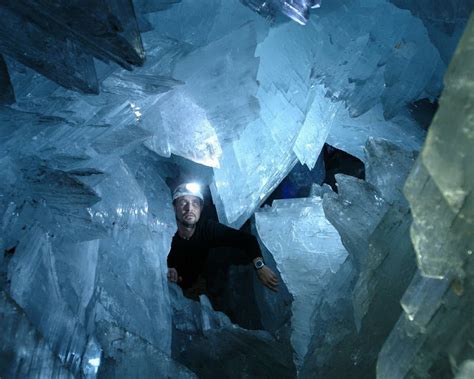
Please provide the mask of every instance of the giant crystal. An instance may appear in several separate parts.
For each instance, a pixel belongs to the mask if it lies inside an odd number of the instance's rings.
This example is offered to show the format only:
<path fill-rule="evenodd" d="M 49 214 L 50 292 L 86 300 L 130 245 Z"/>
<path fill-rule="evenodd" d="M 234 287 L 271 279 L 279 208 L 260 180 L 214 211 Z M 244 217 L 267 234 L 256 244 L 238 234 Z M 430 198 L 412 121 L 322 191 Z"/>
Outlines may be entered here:
<path fill-rule="evenodd" d="M 440 101 L 440 108 L 433 121 L 423 150 L 405 186 L 405 190 L 413 212 L 411 235 L 416 252 L 419 274 L 410 286 L 402 301 L 404 312 L 380 352 L 377 367 L 377 376 L 385 378 L 403 378 L 415 375 L 424 376 L 434 373 L 441 376 L 451 375 L 459 371 L 460 378 L 470 371 L 468 359 L 472 359 L 472 350 L 469 346 L 473 338 L 472 332 L 473 328 L 472 309 L 474 302 L 473 228 L 474 216 L 472 193 L 474 184 L 472 166 L 474 125 L 471 117 L 474 112 L 474 100 L 472 92 L 473 77 L 471 67 L 474 60 L 474 20 L 472 16 L 445 78 L 445 90 Z"/>
<path fill-rule="evenodd" d="M 257 51 L 260 61 L 257 78 L 261 87 L 257 95 L 260 105 L 260 118 L 250 124 L 240 138 L 229 146 L 223 146 L 222 169 L 215 169 L 215 182 L 212 189 L 220 220 L 231 225 L 240 226 L 292 168 L 297 158 L 312 168 L 325 141 L 364 160 L 363 147 L 368 137 L 385 138 L 399 145 L 419 149 L 424 134 L 403 109 L 403 105 L 424 97 L 434 98 L 440 90 L 439 79 L 445 68 L 437 51 L 431 43 L 422 24 L 408 13 L 382 1 L 373 1 L 363 6 L 355 0 L 345 8 L 330 5 L 325 15 L 317 18 L 317 12 L 304 29 L 293 23 L 282 24 L 270 29 L 269 36 L 259 44 Z M 381 17 L 371 17 L 369 23 L 366 16 L 368 9 Z M 238 172 L 239 185 L 235 186 L 235 172 Z M 232 202 L 231 198 L 238 198 L 239 202 Z M 422 74 L 417 67 L 423 67 Z M 341 31 L 341 21 L 345 29 Z"/>
<path fill-rule="evenodd" d="M 310 315 L 318 300 L 317 294 L 321 287 L 327 286 L 332 277 L 327 272 L 335 273 L 348 254 L 342 245 L 339 235 L 332 225 L 327 221 L 323 211 L 321 198 L 314 197 L 306 199 L 275 200 L 271 208 L 265 208 L 256 213 L 256 224 L 259 237 L 271 253 L 286 285 L 293 298 L 292 309 L 292 334 L 291 339 L 295 354 L 295 363 L 300 367 L 306 352 L 310 337 L 309 333 Z"/>
<path fill-rule="evenodd" d="M 257 281 L 255 290 L 266 331 L 249 332 L 227 324 L 223 327 L 206 301 L 200 306 L 179 298 L 185 315 L 171 311 L 175 293 L 168 295 L 165 260 L 175 226 L 167 183 L 181 174 L 207 177 L 212 170 L 186 161 L 190 159 L 216 168 L 213 195 L 221 220 L 240 226 L 299 160 L 311 168 L 326 141 L 362 159 L 366 163 L 367 182 L 340 176 L 340 196 L 332 195 L 323 200 L 327 215 L 342 236 L 350 257 L 335 271 L 327 270 L 321 281 L 325 286 L 313 286 L 315 307 L 293 326 L 298 333 L 302 324 L 311 326 L 293 341 L 303 364 L 299 372 L 302 377 L 366 377 L 374 372 L 375 356 L 403 307 L 417 328 L 436 328 L 430 322 L 432 315 L 440 315 L 436 322 L 450 334 L 459 318 L 447 321 L 437 304 L 450 304 L 442 294 L 470 294 L 470 281 L 416 277 L 400 305 L 399 300 L 412 275 L 415 255 L 406 234 L 410 218 L 399 188 L 413 155 L 400 153 L 399 146 L 416 151 L 424 136 L 403 106 L 422 98 L 433 99 L 439 92 L 443 64 L 435 48 L 442 49 L 444 62 L 457 32 L 447 39 L 433 37 L 433 27 L 427 32 L 416 16 L 385 1 L 332 1 L 315 11 L 306 27 L 279 20 L 271 25 L 236 1 L 136 1 L 139 24 L 148 58 L 143 66 L 131 72 L 100 61 L 93 61 L 102 94 L 90 97 L 62 88 L 6 56 L 7 71 L 15 91 L 16 104 L 0 110 L 0 165 L 3 180 L 0 185 L 0 286 L 11 304 L 1 325 L 13 329 L 0 338 L 6 357 L 23 357 L 32 369 L 40 366 L 41 372 L 90 376 L 116 377 L 129 375 L 187 377 L 213 375 L 295 376 L 287 325 L 292 298 L 282 282 L 280 295 L 274 295 Z M 402 365 L 407 355 L 416 360 L 417 370 L 427 365 L 415 354 L 438 349 L 427 339 L 417 339 L 395 363 Z M 426 261 L 428 271 L 462 273 L 462 259 L 456 258 L 445 267 L 446 260 Z M 89 66 L 78 65 L 85 50 L 69 57 L 71 80 Z M 63 64 L 47 51 L 40 54 L 46 64 Z M 388 139 L 370 143 L 367 158 L 362 150 L 369 136 Z M 459 205 L 462 194 L 453 193 L 448 202 Z M 469 360 L 459 371 L 459 377 L 470 371 Z M 252 286 L 253 269 L 247 268 L 246 277 Z M 426 25 L 437 22 L 429 15 L 422 18 Z M 274 267 L 267 249 L 263 250 L 268 265 Z M 35 40 L 47 38 L 39 28 Z M 34 338 L 12 343 L 25 334 Z M 464 355 L 453 353 L 458 366 Z M 463 328 L 456 338 L 461 341 L 466 334 Z M 452 183 L 463 183 L 458 177 L 451 177 Z M 249 309 L 244 300 L 242 315 Z M 438 367 L 447 368 L 442 358 Z"/>
<path fill-rule="evenodd" d="M 53 353 L 45 340 L 29 321 L 27 317 L 18 305 L 2 290 L 0 293 L 0 322 L 2 326 L 2 335 L 0 338 L 0 361 L 2 361 L 2 375 L 8 375 L 8 377 L 20 376 L 25 377 L 29 376 L 57 378 L 73 378 L 72 373 L 65 368 L 59 358 Z M 97 357 L 91 357 L 92 360 Z"/>
<path fill-rule="evenodd" d="M 297 159 L 311 167 L 315 164 L 321 148 L 326 141 L 359 157 L 363 157 L 362 149 L 368 136 L 381 137 L 412 148 L 418 147 L 424 135 L 403 111 L 402 105 L 424 97 L 433 98 L 439 91 L 438 78 L 443 71 L 443 65 L 419 21 L 409 14 L 381 0 L 373 1 L 366 6 L 381 15 L 392 14 L 390 28 L 385 32 L 377 22 L 366 23 L 365 9 L 356 1 L 350 3 L 348 9 L 331 4 L 322 18 L 317 16 L 303 28 L 293 23 L 278 24 L 270 28 L 264 21 L 237 2 L 225 3 L 216 0 L 199 3 L 185 1 L 149 17 L 156 29 L 144 34 L 143 38 L 148 54 L 146 65 L 131 74 L 124 71 L 101 70 L 101 76 L 109 76 L 102 84 L 103 94 L 98 101 L 93 99 L 76 98 L 59 89 L 46 101 L 55 103 L 60 95 L 69 97 L 68 106 L 47 106 L 43 100 L 35 99 L 36 107 L 19 95 L 17 101 L 28 109 L 75 120 L 80 124 L 96 125 L 99 117 L 103 119 L 99 124 L 113 126 L 108 128 L 85 130 L 81 134 L 99 134 L 103 137 L 93 145 L 98 152 L 107 153 L 107 143 L 111 137 L 119 144 L 132 137 L 138 143 L 145 141 L 148 147 L 165 157 L 173 153 L 216 168 L 212 191 L 221 221 L 234 226 L 241 226 L 292 168 Z M 21 70 L 13 70 L 12 75 L 18 82 Z M 339 27 L 341 18 L 345 20 L 346 33 Z M 232 187 L 236 176 L 241 178 L 241 184 Z M 415 46 L 423 47 L 423 54 L 416 52 Z M 125 128 L 130 124 L 140 125 L 137 129 Z M 14 88 L 17 93 L 30 93 L 20 88 Z M 226 59 L 212 59 L 223 53 Z M 390 114 L 391 121 L 384 120 L 384 114 Z M 422 76 L 415 67 L 424 67 Z M 186 33 L 192 27 L 195 33 Z"/>
<path fill-rule="evenodd" d="M 219 312 L 215 312 L 206 296 L 201 294 L 199 303 L 182 297 L 182 291 L 173 283 L 170 287 L 170 295 L 173 314 L 173 332 L 172 357 L 192 370 L 201 377 L 224 377 L 228 378 L 255 377 L 269 377 L 294 378 L 296 373 L 292 360 L 291 351 L 288 347 L 285 340 L 281 341 L 272 336 L 269 332 L 261 330 L 245 330 L 231 323 L 227 316 Z"/>
<path fill-rule="evenodd" d="M 378 351 L 393 327 L 401 311 L 399 300 L 414 274 L 415 264 L 409 233 L 410 219 L 409 211 L 401 190 L 405 179 L 414 161 L 415 154 L 385 140 L 370 139 L 366 145 L 367 181 L 343 175 L 336 175 L 339 194 L 325 193 L 323 203 L 325 214 L 338 231 L 350 257 L 335 272 L 325 279 L 328 283 L 318 291 L 318 306 L 314 308 L 311 320 L 311 339 L 301 372 L 302 378 L 314 375 L 335 378 L 347 375 L 356 378 L 364 378 L 374 372 Z"/>

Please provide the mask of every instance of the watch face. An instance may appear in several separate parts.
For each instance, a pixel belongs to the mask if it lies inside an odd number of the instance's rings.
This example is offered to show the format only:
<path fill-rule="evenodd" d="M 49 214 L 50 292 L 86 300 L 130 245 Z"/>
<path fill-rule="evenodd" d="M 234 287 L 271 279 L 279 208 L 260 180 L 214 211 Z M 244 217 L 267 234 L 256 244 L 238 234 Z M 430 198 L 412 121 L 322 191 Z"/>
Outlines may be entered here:
<path fill-rule="evenodd" d="M 255 262 L 255 268 L 258 269 L 262 268 L 265 265 L 263 261 L 261 260 L 259 260 Z"/>

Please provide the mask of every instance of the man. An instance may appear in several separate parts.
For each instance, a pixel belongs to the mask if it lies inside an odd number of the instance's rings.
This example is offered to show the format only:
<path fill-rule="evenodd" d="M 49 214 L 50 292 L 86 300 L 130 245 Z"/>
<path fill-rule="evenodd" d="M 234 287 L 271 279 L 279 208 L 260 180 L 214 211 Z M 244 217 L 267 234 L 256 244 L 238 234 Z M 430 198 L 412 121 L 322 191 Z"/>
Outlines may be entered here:
<path fill-rule="evenodd" d="M 178 186 L 173 193 L 173 204 L 175 212 L 178 230 L 173 238 L 170 252 L 168 256 L 168 279 L 179 284 L 188 297 L 197 298 L 193 294 L 196 288 L 202 292 L 204 285 L 203 275 L 208 257 L 209 249 L 219 247 L 232 247 L 241 249 L 252 263 L 262 284 L 274 291 L 278 290 L 278 280 L 274 272 L 264 263 L 257 240 L 253 235 L 229 227 L 211 220 L 200 220 L 204 199 L 198 185 L 194 183 L 185 183 Z"/>

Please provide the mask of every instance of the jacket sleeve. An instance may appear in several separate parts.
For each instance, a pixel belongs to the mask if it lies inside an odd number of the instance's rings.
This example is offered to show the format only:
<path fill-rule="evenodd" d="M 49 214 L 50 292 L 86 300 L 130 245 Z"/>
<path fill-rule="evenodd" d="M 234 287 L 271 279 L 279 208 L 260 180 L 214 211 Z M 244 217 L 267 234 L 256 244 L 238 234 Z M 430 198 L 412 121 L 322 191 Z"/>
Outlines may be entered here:
<path fill-rule="evenodd" d="M 167 266 L 170 268 L 176 268 L 178 264 L 177 258 L 177 254 L 176 249 L 173 249 L 173 241 L 171 245 L 170 251 L 167 257 Z"/>
<path fill-rule="evenodd" d="M 260 248 L 256 237 L 248 233 L 228 227 L 222 224 L 209 220 L 206 225 L 205 233 L 211 248 L 212 247 L 230 247 L 242 249 L 250 261 L 257 257 L 262 256 Z"/>

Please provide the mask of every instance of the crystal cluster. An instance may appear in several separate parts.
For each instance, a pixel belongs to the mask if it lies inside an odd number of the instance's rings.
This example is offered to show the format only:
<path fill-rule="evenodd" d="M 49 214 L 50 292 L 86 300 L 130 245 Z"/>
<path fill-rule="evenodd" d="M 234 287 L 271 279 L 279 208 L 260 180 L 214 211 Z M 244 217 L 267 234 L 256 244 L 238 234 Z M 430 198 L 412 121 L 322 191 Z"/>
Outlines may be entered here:
<path fill-rule="evenodd" d="M 342 244 L 338 233 L 325 217 L 320 196 L 306 199 L 275 200 L 271 208 L 265 208 L 256 213 L 256 223 L 257 231 L 262 242 L 271 253 L 281 274 L 282 278 L 293 298 L 292 307 L 292 334 L 291 339 L 295 354 L 295 360 L 297 364 L 301 364 L 306 353 L 310 338 L 310 316 L 318 300 L 317 294 L 320 289 L 328 285 L 331 277 L 330 273 L 335 273 L 348 255 Z"/>
<path fill-rule="evenodd" d="M 281 24 L 270 29 L 268 36 L 257 46 L 256 53 L 260 60 L 257 76 L 260 87 L 256 95 L 260 108 L 260 117 L 249 124 L 238 140 L 224 146 L 220 169 L 214 169 L 213 195 L 221 222 L 240 227 L 293 167 L 298 159 L 312 168 L 325 142 L 364 160 L 363 148 L 368 137 L 384 138 L 406 148 L 419 149 L 425 134 L 403 109 L 404 105 L 422 98 L 433 98 L 439 93 L 441 80 L 445 66 L 420 20 L 384 1 L 357 2 L 353 1 L 342 7 L 328 4 L 315 14 L 304 28 L 294 23 Z"/>
<path fill-rule="evenodd" d="M 425 147 L 405 187 L 406 201 L 401 190 L 426 134 L 414 118 L 414 106 L 437 99 L 442 88 L 442 78 L 473 3 L 456 1 L 352 0 L 328 1 L 308 13 L 319 1 L 135 0 L 59 1 L 6 0 L 0 6 L 0 237 L 0 377 L 73 377 L 366 377 L 377 369 L 379 377 L 427 376 L 450 371 L 462 379 L 472 372 L 470 311 L 472 306 L 472 90 L 472 21 L 447 78 L 447 91 Z M 237 227 L 243 226 L 297 163 L 314 168 L 325 142 L 364 161 L 366 180 L 337 175 L 338 193 L 316 185 L 310 198 L 275 201 L 272 207 L 259 210 L 252 222 L 253 233 L 259 238 L 266 263 L 281 275 L 278 295 L 263 287 L 250 266 L 230 272 L 231 293 L 241 291 L 233 309 L 256 319 L 244 325 L 266 330 L 244 330 L 213 309 L 205 296 L 198 303 L 185 299 L 176 285 L 168 285 L 166 259 L 176 228 L 170 193 L 173 181 L 197 176 L 208 185 L 221 222 Z M 265 4 L 273 6 L 269 21 L 266 17 Z M 275 15 L 277 11 L 305 25 Z"/>
<path fill-rule="evenodd" d="M 474 123 L 472 117 L 474 110 L 474 100 L 472 89 L 474 78 L 471 68 L 474 61 L 474 19 L 471 17 L 445 78 L 445 89 L 440 100 L 440 108 L 431 126 L 425 145 L 405 186 L 405 192 L 411 207 L 414 220 L 411 229 L 411 235 L 416 254 L 419 271 L 401 300 L 404 311 L 380 352 L 377 370 L 378 377 L 395 378 L 436 375 L 447 376 L 457 373 L 457 377 L 468 377 L 472 371 L 473 310 L 474 298 L 474 264 L 473 257 L 474 245 L 473 168 Z"/>
<path fill-rule="evenodd" d="M 312 294 L 318 301 L 312 312 L 310 329 L 311 341 L 300 373 L 302 377 L 320 376 L 325 377 L 340 377 L 345 375 L 356 378 L 367 377 L 367 373 L 374 372 L 378 352 L 401 312 L 399 300 L 415 273 L 415 259 L 409 236 L 410 218 L 408 207 L 401 190 L 416 155 L 384 140 L 370 139 L 366 147 L 366 181 L 343 175 L 337 175 L 338 194 L 329 192 L 324 195 L 323 204 L 325 215 L 338 231 L 349 256 L 334 273 L 326 274 L 326 284 Z"/>

